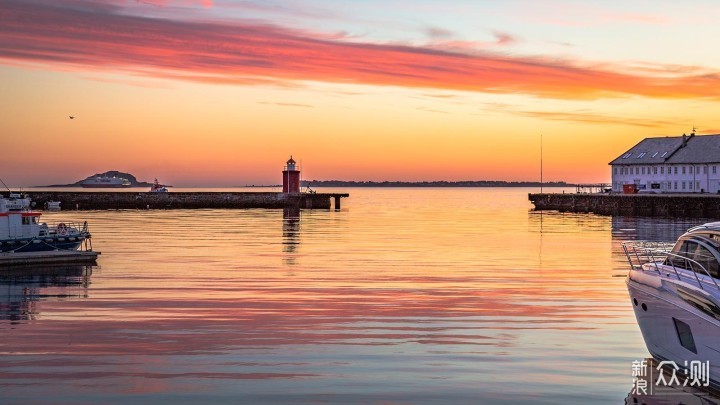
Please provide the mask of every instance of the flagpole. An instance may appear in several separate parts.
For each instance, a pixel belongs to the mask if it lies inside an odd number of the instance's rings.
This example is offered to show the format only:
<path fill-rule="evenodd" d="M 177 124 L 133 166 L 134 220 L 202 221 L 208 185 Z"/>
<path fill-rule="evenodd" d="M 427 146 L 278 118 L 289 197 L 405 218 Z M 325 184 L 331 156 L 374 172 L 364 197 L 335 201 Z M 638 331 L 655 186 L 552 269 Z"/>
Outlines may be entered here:
<path fill-rule="evenodd" d="M 543 191 L 543 144 L 542 146 L 543 137 L 541 133 L 540 136 L 540 184 L 540 192 L 542 195 Z"/>

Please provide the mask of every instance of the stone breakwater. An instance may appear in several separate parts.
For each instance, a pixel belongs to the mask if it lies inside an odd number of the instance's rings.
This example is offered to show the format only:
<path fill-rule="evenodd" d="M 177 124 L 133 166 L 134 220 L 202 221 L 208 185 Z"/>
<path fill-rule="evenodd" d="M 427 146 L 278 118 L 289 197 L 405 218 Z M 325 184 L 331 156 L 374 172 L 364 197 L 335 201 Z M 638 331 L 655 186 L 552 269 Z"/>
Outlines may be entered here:
<path fill-rule="evenodd" d="M 720 195 L 712 194 L 580 194 L 532 193 L 527 196 L 537 210 L 555 210 L 563 212 L 592 213 L 604 215 L 691 218 L 720 218 Z"/>
<path fill-rule="evenodd" d="M 215 209 L 263 208 L 278 209 L 287 208 L 330 209 L 334 205 L 335 209 L 340 209 L 340 198 L 350 197 L 345 193 L 295 193 L 259 192 L 180 192 L 158 193 L 116 192 L 66 192 L 29 192 L 25 193 L 33 200 L 35 209 L 42 209 L 48 201 L 61 201 L 61 210 L 99 210 L 132 209 Z"/>

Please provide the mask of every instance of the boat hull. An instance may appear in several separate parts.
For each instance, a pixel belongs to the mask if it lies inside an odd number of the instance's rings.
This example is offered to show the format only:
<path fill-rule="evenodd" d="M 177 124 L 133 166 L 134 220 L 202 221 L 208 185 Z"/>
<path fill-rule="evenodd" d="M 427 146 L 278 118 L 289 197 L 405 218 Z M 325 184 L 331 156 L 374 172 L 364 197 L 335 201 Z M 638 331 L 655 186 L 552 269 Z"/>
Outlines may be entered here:
<path fill-rule="evenodd" d="M 710 384 L 713 389 L 720 389 L 720 321 L 699 310 L 681 299 L 673 292 L 662 287 L 648 285 L 628 279 L 627 284 L 631 302 L 639 327 L 648 350 L 653 357 L 660 361 L 673 361 L 678 367 L 688 369 L 691 361 L 709 362 Z M 682 379 L 685 375 L 682 371 L 678 371 L 678 376 Z M 691 337 L 692 345 L 688 344 L 688 333 Z M 680 340 L 683 333 L 684 343 Z"/>
<path fill-rule="evenodd" d="M 0 253 L 13 252 L 38 252 L 60 250 L 77 250 L 81 245 L 85 239 L 84 237 L 66 236 L 64 237 L 47 237 L 49 238 L 40 237 L 23 239 L 7 240 L 0 241 Z"/>

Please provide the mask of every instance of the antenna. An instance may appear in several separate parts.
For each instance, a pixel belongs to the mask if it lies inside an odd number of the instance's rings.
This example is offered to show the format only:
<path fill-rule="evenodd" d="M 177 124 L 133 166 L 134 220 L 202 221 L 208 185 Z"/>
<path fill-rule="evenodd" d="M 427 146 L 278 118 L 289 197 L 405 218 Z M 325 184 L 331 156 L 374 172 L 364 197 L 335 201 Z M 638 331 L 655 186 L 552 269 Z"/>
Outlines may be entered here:
<path fill-rule="evenodd" d="M 544 135 L 540 134 L 540 192 L 542 195 L 543 191 L 543 144 L 542 146 L 543 140 L 543 136 Z"/>
<path fill-rule="evenodd" d="M 9 192 L 11 191 L 8 186 L 4 183 L 4 182 L 0 177 L 0 183 L 2 183 L 2 184 Z"/>

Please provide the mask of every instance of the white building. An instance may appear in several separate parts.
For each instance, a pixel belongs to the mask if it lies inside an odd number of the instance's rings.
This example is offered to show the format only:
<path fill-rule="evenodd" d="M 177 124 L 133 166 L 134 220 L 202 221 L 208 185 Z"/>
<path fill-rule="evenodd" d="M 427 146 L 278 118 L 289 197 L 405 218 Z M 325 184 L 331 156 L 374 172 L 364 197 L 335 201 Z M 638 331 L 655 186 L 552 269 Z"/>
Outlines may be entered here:
<path fill-rule="evenodd" d="M 711 135 L 697 136 L 693 134 L 673 137 L 646 138 L 614 160 L 609 163 L 612 168 L 612 192 L 622 192 L 624 184 L 635 184 L 640 191 L 648 191 L 680 193 L 718 193 L 720 189 L 720 135 Z"/>

